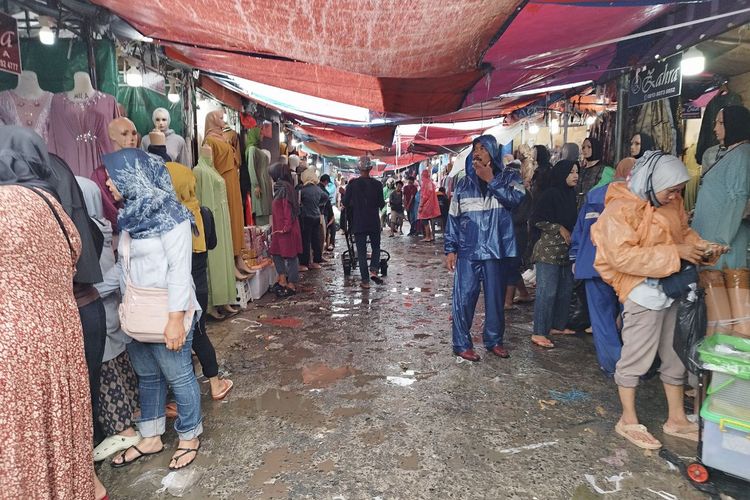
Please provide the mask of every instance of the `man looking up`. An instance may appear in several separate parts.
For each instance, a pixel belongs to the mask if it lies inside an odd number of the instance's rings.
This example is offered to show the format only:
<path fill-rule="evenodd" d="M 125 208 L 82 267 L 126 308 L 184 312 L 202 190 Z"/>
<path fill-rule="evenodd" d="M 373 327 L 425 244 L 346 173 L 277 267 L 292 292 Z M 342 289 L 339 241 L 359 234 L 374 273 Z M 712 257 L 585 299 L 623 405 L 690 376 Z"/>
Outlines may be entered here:
<path fill-rule="evenodd" d="M 504 295 L 505 291 L 507 258 L 517 256 L 511 210 L 518 206 L 526 195 L 520 175 L 512 169 L 504 169 L 496 139 L 490 135 L 482 135 L 473 141 L 472 150 L 466 161 L 466 174 L 455 186 L 448 216 L 445 238 L 446 267 L 455 272 L 452 305 L 452 332 L 454 353 L 464 359 L 477 362 L 481 358 L 474 352 L 470 331 L 482 281 L 484 289 L 486 315 L 483 336 L 485 348 L 502 359 L 510 356 L 503 346 L 504 322 Z"/>

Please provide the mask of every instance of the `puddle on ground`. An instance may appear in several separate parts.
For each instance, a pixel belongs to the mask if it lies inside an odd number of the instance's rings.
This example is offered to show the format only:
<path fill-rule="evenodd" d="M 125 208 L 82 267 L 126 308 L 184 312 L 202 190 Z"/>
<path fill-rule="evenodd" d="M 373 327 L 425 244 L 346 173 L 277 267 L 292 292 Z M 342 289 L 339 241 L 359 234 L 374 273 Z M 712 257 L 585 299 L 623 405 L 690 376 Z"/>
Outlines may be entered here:
<path fill-rule="evenodd" d="M 279 476 L 289 472 L 296 472 L 305 469 L 310 465 L 314 450 L 306 450 L 299 453 L 293 453 L 287 448 L 277 448 L 264 453 L 262 460 L 262 465 L 254 471 L 249 481 L 249 486 L 253 489 L 263 489 L 263 498 L 287 498 L 289 489 L 286 485 L 279 481 Z"/>
<path fill-rule="evenodd" d="M 264 324 L 278 327 L 295 329 L 300 328 L 303 324 L 302 319 L 298 318 L 289 317 L 287 318 L 261 318 L 260 322 Z"/>
<path fill-rule="evenodd" d="M 357 391 L 359 392 L 349 394 L 345 394 L 341 396 L 342 399 L 351 400 L 370 400 L 374 399 L 375 395 L 371 393 L 363 391 Z"/>
<path fill-rule="evenodd" d="M 349 407 L 341 407 L 333 410 L 332 415 L 339 417 L 350 417 L 367 413 L 370 409 L 369 407 L 365 408 Z"/>
<path fill-rule="evenodd" d="M 250 416 L 263 413 L 273 417 L 281 418 L 295 423 L 317 427 L 324 425 L 325 417 L 319 410 L 312 400 L 294 392 L 275 389 L 269 389 L 259 397 L 250 399 L 242 398 L 233 400 L 235 414 Z"/>
<path fill-rule="evenodd" d="M 385 376 L 379 375 L 356 374 L 354 381 L 354 387 L 361 387 L 371 382 L 376 380 L 380 380 L 385 378 Z"/>
<path fill-rule="evenodd" d="M 359 435 L 360 440 L 366 445 L 378 445 L 386 441 L 387 436 L 385 430 L 379 429 L 381 430 L 374 430 L 363 433 Z"/>
<path fill-rule="evenodd" d="M 410 455 L 406 456 L 402 456 L 399 462 L 399 468 L 406 470 L 420 470 L 419 463 L 419 455 L 414 450 Z"/>
<path fill-rule="evenodd" d="M 344 378 L 357 374 L 358 371 L 347 365 L 335 368 L 332 368 L 323 363 L 317 363 L 309 366 L 304 366 L 301 370 L 303 384 L 318 388 L 330 385 Z"/>

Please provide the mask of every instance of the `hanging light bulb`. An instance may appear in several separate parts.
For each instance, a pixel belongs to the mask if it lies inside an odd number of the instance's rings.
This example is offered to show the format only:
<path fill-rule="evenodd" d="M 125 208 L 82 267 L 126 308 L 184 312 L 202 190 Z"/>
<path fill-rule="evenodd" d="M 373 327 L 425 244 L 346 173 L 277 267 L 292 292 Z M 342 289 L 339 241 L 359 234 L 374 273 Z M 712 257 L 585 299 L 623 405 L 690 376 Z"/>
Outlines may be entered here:
<path fill-rule="evenodd" d="M 703 72 L 705 68 L 705 57 L 702 52 L 693 46 L 684 53 L 681 63 L 681 71 L 683 76 L 692 76 L 697 75 Z"/>
<path fill-rule="evenodd" d="M 180 100 L 180 95 L 177 91 L 175 78 L 173 76 L 170 80 L 170 83 L 167 96 L 169 101 L 173 103 L 178 103 Z"/>
<path fill-rule="evenodd" d="M 142 87 L 143 81 L 143 76 L 134 63 L 125 73 L 125 82 L 128 86 L 133 87 Z"/>
<path fill-rule="evenodd" d="M 529 134 L 534 135 L 538 134 L 540 131 L 540 127 L 536 123 L 532 123 L 528 128 Z"/>
<path fill-rule="evenodd" d="M 39 16 L 38 20 L 40 27 L 38 34 L 40 42 L 45 45 L 51 45 L 55 44 L 56 36 L 54 32 L 51 27 L 54 25 L 54 20 L 47 16 Z"/>
<path fill-rule="evenodd" d="M 596 116 L 592 115 L 590 115 L 586 117 L 585 122 L 586 126 L 588 127 L 592 126 L 595 122 L 596 120 Z"/>

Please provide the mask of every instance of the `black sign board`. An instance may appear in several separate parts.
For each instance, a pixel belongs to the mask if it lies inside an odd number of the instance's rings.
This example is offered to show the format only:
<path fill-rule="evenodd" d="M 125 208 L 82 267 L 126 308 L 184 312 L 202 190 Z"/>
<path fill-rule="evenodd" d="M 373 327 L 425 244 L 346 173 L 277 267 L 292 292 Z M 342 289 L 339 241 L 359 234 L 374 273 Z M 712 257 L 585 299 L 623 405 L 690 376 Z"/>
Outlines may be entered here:
<path fill-rule="evenodd" d="M 682 119 L 700 119 L 702 116 L 702 111 L 700 107 L 685 102 L 682 106 Z"/>
<path fill-rule="evenodd" d="M 20 75 L 22 69 L 19 43 L 16 19 L 4 13 L 0 13 L 0 71 L 16 74 Z"/>
<path fill-rule="evenodd" d="M 682 82 L 681 67 L 682 54 L 678 54 L 634 71 L 631 77 L 628 101 L 628 106 L 632 107 L 653 101 L 680 95 Z"/>

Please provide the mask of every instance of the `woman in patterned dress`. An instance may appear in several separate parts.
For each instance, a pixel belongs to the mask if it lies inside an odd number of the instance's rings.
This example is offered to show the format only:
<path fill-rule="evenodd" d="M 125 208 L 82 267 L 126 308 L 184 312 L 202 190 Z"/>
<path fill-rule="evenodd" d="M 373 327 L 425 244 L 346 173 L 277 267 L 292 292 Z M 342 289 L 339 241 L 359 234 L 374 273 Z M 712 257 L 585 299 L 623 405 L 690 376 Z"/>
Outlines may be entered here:
<path fill-rule="evenodd" d="M 33 132 L 17 127 L 0 127 L 0 225 L 3 235 L 0 239 L 0 436 L 4 449 L 0 456 L 0 490 L 4 498 L 106 499 L 106 492 L 95 476 L 92 464 L 92 421 L 87 368 L 84 353 L 82 328 L 73 292 L 73 276 L 81 245 L 78 233 L 45 180 L 50 176 L 48 153 L 41 139 Z"/>

